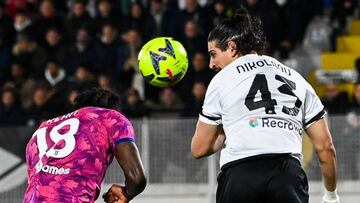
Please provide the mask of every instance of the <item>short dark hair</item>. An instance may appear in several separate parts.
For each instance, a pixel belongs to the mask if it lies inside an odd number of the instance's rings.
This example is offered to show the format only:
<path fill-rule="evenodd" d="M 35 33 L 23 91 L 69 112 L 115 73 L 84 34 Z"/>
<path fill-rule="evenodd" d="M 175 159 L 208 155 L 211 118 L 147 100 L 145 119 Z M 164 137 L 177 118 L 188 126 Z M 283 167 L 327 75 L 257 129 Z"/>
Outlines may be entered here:
<path fill-rule="evenodd" d="M 237 47 L 237 51 L 243 54 L 247 54 L 254 50 L 254 51 L 262 53 L 265 50 L 267 45 L 265 36 L 263 30 L 261 21 L 258 17 L 250 15 L 245 7 L 241 6 L 235 13 L 233 16 L 224 21 L 219 24 L 210 32 L 208 37 L 208 41 L 216 41 L 219 48 L 224 52 L 227 48 L 229 40 L 235 42 Z"/>
<path fill-rule="evenodd" d="M 75 101 L 74 108 L 77 109 L 90 106 L 97 107 L 112 109 L 119 111 L 120 109 L 120 97 L 116 94 L 112 92 L 98 87 L 94 87 L 94 88 L 82 92 L 75 98 L 74 103 Z"/>

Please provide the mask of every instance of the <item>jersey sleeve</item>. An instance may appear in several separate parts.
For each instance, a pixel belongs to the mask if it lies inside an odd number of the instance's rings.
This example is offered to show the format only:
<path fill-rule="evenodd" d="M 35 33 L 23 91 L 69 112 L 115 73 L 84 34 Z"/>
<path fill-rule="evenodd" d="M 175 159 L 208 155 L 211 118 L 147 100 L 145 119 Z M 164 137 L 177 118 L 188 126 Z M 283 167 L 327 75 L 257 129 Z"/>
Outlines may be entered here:
<path fill-rule="evenodd" d="M 112 111 L 111 114 L 111 116 L 115 123 L 113 126 L 113 128 L 111 130 L 111 135 L 110 135 L 112 140 L 115 145 L 119 144 L 123 142 L 135 142 L 135 134 L 134 129 L 132 125 L 128 119 L 124 116 L 116 111 Z"/>
<path fill-rule="evenodd" d="M 306 91 L 304 108 L 304 119 L 303 124 L 304 122 L 304 128 L 306 129 L 311 126 L 314 122 L 324 117 L 326 113 L 324 109 L 324 107 L 320 99 L 317 95 L 314 90 L 311 86 L 310 84 L 306 83 L 307 84 Z"/>
<path fill-rule="evenodd" d="M 209 84 L 209 86 L 207 90 L 202 109 L 199 116 L 199 120 L 207 124 L 214 125 L 221 125 L 222 123 L 222 118 L 221 116 L 222 114 L 219 95 L 220 91 L 219 92 L 220 87 L 213 81 Z"/>

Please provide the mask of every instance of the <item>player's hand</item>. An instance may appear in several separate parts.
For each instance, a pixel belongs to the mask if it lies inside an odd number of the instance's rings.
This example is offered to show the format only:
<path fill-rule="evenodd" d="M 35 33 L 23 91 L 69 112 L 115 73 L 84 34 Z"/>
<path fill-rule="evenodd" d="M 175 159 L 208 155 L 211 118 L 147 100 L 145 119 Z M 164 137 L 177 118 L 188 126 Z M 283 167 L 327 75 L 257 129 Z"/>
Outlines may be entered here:
<path fill-rule="evenodd" d="M 340 199 L 336 191 L 336 190 L 332 192 L 328 191 L 325 191 L 325 192 L 322 199 L 322 203 L 340 203 Z"/>
<path fill-rule="evenodd" d="M 103 197 L 104 201 L 108 203 L 127 203 L 130 201 L 128 197 L 127 198 L 126 189 L 124 186 L 116 185 L 118 184 L 113 184 L 109 190 L 107 191 L 109 192 L 104 193 L 102 197 Z"/>

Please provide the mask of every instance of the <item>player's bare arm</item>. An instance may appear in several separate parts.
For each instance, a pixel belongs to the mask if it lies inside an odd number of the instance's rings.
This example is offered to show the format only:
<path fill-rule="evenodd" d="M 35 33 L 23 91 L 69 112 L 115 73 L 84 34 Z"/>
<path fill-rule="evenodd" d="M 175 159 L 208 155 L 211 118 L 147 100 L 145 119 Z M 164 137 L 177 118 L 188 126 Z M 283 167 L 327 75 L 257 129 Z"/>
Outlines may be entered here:
<path fill-rule="evenodd" d="M 200 158 L 211 155 L 218 151 L 218 150 L 222 148 L 223 144 L 224 144 L 225 138 L 224 132 L 221 125 L 212 125 L 204 123 L 205 122 L 198 121 L 196 128 L 195 133 L 192 139 L 191 148 L 192 155 L 196 158 Z"/>
<path fill-rule="evenodd" d="M 338 203 L 339 201 L 339 196 L 337 195 L 336 188 L 336 152 L 332 140 L 331 135 L 328 128 L 326 120 L 322 118 L 310 126 L 307 130 L 307 132 L 314 146 L 316 152 L 319 158 L 320 165 L 322 174 L 324 178 L 324 183 L 326 190 L 322 202 L 325 203 L 331 202 Z"/>
<path fill-rule="evenodd" d="M 318 154 L 322 173 L 324 177 L 324 181 L 325 186 L 328 191 L 334 191 L 336 188 L 336 154 L 334 146 L 332 140 L 331 135 L 328 129 L 326 119 L 320 119 L 308 128 L 307 132 L 313 144 L 317 154 Z"/>
<path fill-rule="evenodd" d="M 146 183 L 146 179 L 145 174 L 138 150 L 134 142 L 124 142 L 116 145 L 116 151 L 115 155 L 117 160 L 124 172 L 125 178 L 125 187 L 121 188 L 127 198 L 130 200 L 140 193 L 145 189 Z"/>

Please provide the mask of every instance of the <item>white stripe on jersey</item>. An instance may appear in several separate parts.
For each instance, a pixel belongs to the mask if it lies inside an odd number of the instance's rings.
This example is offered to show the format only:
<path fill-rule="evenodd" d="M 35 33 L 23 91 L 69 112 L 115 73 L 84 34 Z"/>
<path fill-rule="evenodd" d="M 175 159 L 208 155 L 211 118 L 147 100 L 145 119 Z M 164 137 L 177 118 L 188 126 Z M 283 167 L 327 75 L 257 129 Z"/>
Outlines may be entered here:
<path fill-rule="evenodd" d="M 301 154 L 302 146 L 302 134 L 305 128 L 309 127 L 316 120 L 324 116 L 323 105 L 310 84 L 304 79 L 294 70 L 282 64 L 274 58 L 267 56 L 262 56 L 255 54 L 248 54 L 237 59 L 231 63 L 217 74 L 210 83 L 207 91 L 201 114 L 199 116 L 199 120 L 205 123 L 213 125 L 218 125 L 222 124 L 226 137 L 226 147 L 221 151 L 220 166 L 232 161 L 256 155 L 272 153 L 284 153 Z"/>

